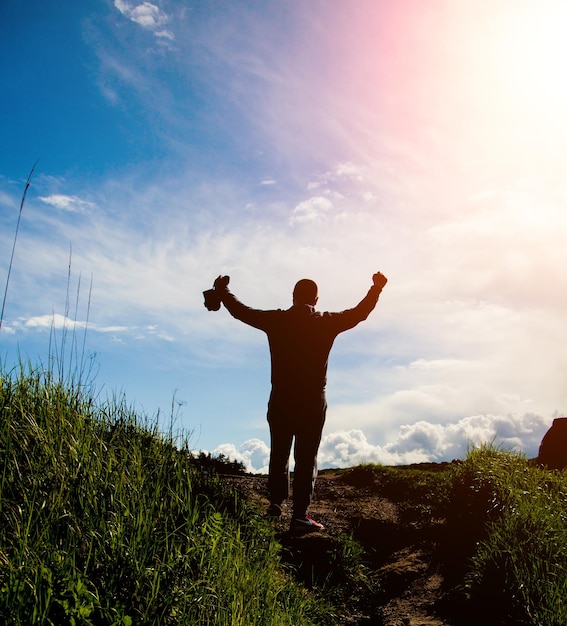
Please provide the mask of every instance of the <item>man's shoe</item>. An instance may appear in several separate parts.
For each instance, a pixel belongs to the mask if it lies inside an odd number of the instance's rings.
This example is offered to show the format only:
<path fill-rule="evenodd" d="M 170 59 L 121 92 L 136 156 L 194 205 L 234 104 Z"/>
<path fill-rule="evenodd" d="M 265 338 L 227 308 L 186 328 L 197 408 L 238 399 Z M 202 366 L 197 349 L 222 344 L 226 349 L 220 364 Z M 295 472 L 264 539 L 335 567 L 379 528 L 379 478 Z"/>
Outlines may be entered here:
<path fill-rule="evenodd" d="M 324 530 L 324 526 L 317 522 L 307 515 L 300 517 L 294 517 L 291 522 L 290 530 L 293 532 L 315 532 L 319 531 Z"/>
<path fill-rule="evenodd" d="M 266 514 L 267 517 L 272 517 L 276 518 L 281 516 L 282 514 L 282 509 L 280 505 L 273 503 L 268 507 Z"/>

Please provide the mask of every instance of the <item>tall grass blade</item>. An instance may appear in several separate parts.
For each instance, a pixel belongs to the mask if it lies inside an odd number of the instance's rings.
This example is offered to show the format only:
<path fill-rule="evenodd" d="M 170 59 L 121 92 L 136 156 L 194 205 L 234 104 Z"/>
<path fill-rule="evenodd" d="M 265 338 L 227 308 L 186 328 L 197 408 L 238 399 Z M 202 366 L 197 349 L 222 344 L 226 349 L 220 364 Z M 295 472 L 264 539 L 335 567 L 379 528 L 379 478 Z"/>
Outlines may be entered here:
<path fill-rule="evenodd" d="M 18 217 L 12 249 L 10 261 L 7 276 L 0 318 L 0 331 L 1 331 L 4 315 L 5 308 L 11 273 L 15 252 L 21 218 L 27 192 L 31 184 L 31 180 L 38 161 L 36 161 L 31 169 L 26 182 L 20 205 Z"/>
<path fill-rule="evenodd" d="M 80 362 L 79 373 L 79 380 L 82 380 L 84 375 L 84 360 L 86 345 L 86 340 L 89 321 L 90 314 L 90 310 L 92 294 L 93 278 L 92 273 L 89 287 L 89 291 L 84 331 Z"/>

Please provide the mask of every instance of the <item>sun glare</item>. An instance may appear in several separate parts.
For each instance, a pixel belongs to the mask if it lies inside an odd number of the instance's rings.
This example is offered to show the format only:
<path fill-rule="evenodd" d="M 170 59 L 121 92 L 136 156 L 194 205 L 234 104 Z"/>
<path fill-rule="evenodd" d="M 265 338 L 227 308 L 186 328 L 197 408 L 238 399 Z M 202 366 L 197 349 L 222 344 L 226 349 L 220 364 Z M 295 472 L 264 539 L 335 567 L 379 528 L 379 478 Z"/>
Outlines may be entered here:
<path fill-rule="evenodd" d="M 517 105 L 530 108 L 534 112 L 546 117 L 551 112 L 565 114 L 564 107 L 567 100 L 567 3 L 563 0 L 551 0 L 547 2 L 520 2 L 504 14 L 494 33 L 491 55 L 500 78 L 508 89 L 511 97 L 517 99 Z"/>

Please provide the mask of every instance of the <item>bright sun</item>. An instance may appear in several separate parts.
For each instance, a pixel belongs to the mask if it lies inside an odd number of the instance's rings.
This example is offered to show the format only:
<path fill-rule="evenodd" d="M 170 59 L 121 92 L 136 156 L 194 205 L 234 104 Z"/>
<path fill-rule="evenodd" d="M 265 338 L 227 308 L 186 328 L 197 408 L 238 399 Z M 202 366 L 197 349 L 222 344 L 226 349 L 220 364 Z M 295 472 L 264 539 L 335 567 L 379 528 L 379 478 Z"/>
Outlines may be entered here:
<path fill-rule="evenodd" d="M 536 1 L 519 1 L 510 5 L 510 10 L 504 13 L 495 25 L 487 50 L 503 87 L 508 88 L 510 97 L 516 99 L 516 105 L 530 109 L 534 113 L 546 116 L 560 114 L 564 116 L 567 99 L 567 2 L 563 0 Z"/>
<path fill-rule="evenodd" d="M 455 137 L 464 137 L 463 141 L 470 153 L 479 155 L 474 163 L 485 178 L 501 190 L 506 199 L 506 218 L 509 223 L 518 223 L 526 233 L 546 232 L 550 241 L 565 233 L 567 226 L 565 168 L 567 156 L 567 0 L 498 0 L 489 4 L 472 2 L 462 8 L 450 51 L 454 51 L 453 67 L 458 73 L 463 108 L 458 110 L 460 122 L 468 134 L 459 135 L 460 127 L 455 132 Z"/>

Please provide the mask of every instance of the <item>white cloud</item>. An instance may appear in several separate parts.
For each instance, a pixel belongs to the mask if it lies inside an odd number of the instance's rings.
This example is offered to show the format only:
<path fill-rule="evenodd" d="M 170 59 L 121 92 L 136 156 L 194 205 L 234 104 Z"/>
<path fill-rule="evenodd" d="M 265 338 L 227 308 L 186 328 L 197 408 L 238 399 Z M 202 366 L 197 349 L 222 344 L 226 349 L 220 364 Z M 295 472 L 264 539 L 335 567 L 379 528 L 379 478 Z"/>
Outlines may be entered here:
<path fill-rule="evenodd" d="M 123 0 L 115 0 L 114 5 L 120 12 L 123 15 L 143 28 L 154 32 L 155 37 L 173 40 L 175 35 L 163 27 L 169 20 L 169 16 L 157 6 L 147 1 L 137 5 L 133 5 Z"/>
<path fill-rule="evenodd" d="M 36 329 L 45 329 L 47 328 L 62 329 L 84 328 L 86 326 L 85 322 L 75 321 L 61 314 L 56 313 L 51 315 L 44 315 L 32 317 L 26 320 L 19 320 L 18 325 L 22 325 L 27 328 Z"/>
<path fill-rule="evenodd" d="M 92 328 L 93 331 L 104 333 L 123 333 L 129 331 L 129 327 L 125 326 L 98 326 L 94 325 Z"/>
<path fill-rule="evenodd" d="M 350 162 L 343 162 L 338 165 L 336 169 L 334 174 L 338 177 L 342 177 L 359 181 L 363 181 L 363 176 L 364 168 L 354 163 Z"/>
<path fill-rule="evenodd" d="M 421 421 L 414 424 L 401 426 L 398 437 L 394 442 L 385 446 L 389 453 L 403 455 L 409 452 L 415 452 L 423 454 L 433 461 L 463 458 L 469 447 L 492 442 L 497 446 L 524 451 L 530 457 L 535 457 L 543 435 L 550 425 L 550 421 L 540 416 L 530 413 L 522 415 L 480 415 L 465 417 L 454 423 L 443 425 Z"/>
<path fill-rule="evenodd" d="M 14 334 L 28 330 L 36 331 L 55 330 L 73 331 L 80 329 L 105 335 L 128 335 L 138 340 L 144 340 L 153 337 L 168 342 L 174 341 L 174 336 L 155 325 L 139 326 L 115 325 L 103 325 L 71 318 L 59 313 L 53 313 L 26 318 L 20 318 L 16 320 L 9 326 L 3 326 L 1 330 Z"/>
<path fill-rule="evenodd" d="M 58 209 L 71 212 L 85 213 L 86 211 L 95 207 L 96 205 L 91 202 L 83 200 L 77 196 L 61 194 L 52 194 L 48 196 L 39 196 L 38 199 L 44 203 L 52 206 Z"/>
<path fill-rule="evenodd" d="M 326 198 L 319 196 L 315 196 L 299 203 L 294 209 L 291 218 L 288 220 L 290 225 L 319 220 L 322 217 L 332 208 L 332 202 Z"/>
<path fill-rule="evenodd" d="M 373 445 L 369 443 L 363 431 L 356 429 L 346 431 L 341 431 L 328 434 L 323 436 L 318 457 L 318 464 L 321 469 L 332 467 L 348 467 L 367 462 L 382 462 L 387 456 L 381 446 Z"/>
<path fill-rule="evenodd" d="M 319 469 L 352 467 L 364 463 L 395 465 L 428 462 L 441 462 L 464 458 L 471 447 L 490 442 L 498 447 L 522 452 L 529 458 L 536 458 L 541 440 L 553 421 L 531 413 L 521 415 L 479 415 L 466 417 L 453 424 L 442 425 L 424 421 L 420 421 L 410 425 L 402 425 L 392 441 L 379 445 L 370 443 L 362 430 L 356 429 L 338 431 L 323 435 L 318 456 Z M 269 447 L 259 439 L 251 439 L 238 448 L 233 444 L 221 444 L 213 452 L 244 463 L 248 471 L 258 473 L 268 472 Z"/>
<path fill-rule="evenodd" d="M 117 334 L 130 332 L 133 330 L 127 326 L 121 326 L 117 325 L 111 326 L 101 326 L 93 323 L 89 324 L 85 321 L 72 319 L 64 315 L 56 313 L 31 317 L 27 319 L 21 318 L 15 321 L 12 326 L 13 332 L 25 330 L 32 330 L 41 331 L 49 329 L 69 331 L 80 330 L 86 330 L 89 332 L 96 332 L 104 334 Z"/>
<path fill-rule="evenodd" d="M 250 439 L 237 448 L 234 444 L 228 443 L 220 445 L 210 452 L 215 456 L 221 454 L 230 459 L 235 461 L 242 462 L 247 472 L 266 474 L 268 472 L 269 458 L 269 448 L 261 439 Z"/>

